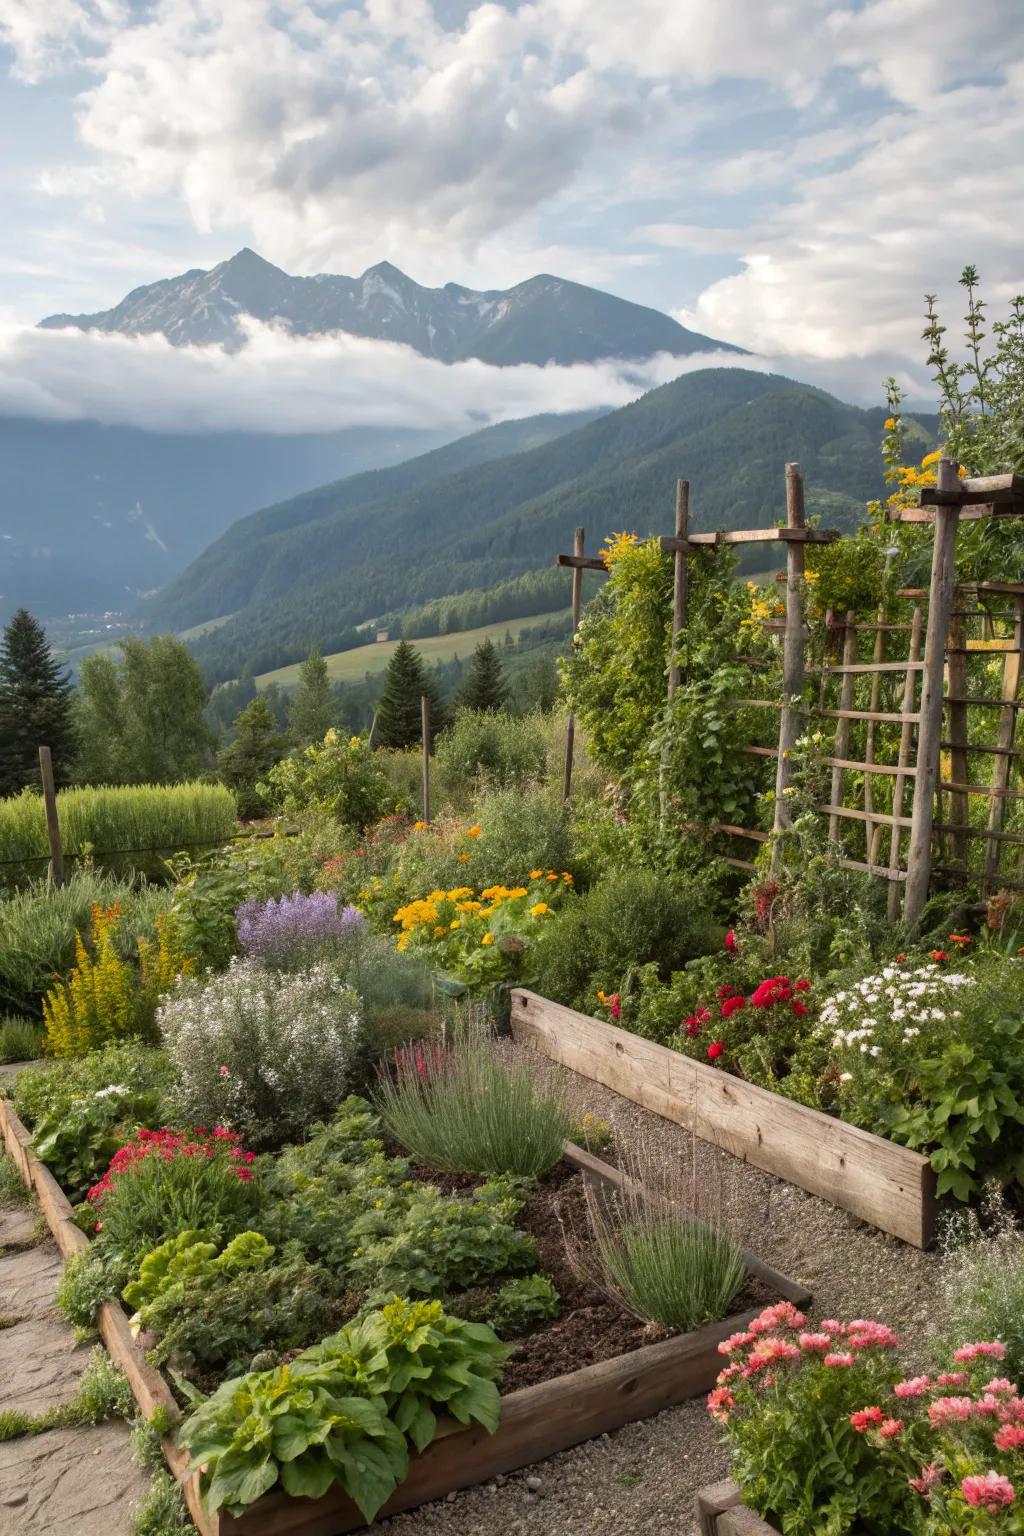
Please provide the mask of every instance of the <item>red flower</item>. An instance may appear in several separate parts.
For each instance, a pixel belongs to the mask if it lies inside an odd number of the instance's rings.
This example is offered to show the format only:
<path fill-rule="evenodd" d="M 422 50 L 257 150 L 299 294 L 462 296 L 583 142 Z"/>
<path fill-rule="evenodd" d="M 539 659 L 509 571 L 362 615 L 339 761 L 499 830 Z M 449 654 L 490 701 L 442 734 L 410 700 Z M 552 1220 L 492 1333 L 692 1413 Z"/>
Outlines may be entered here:
<path fill-rule="evenodd" d="M 933 950 L 930 954 L 930 958 L 935 962 L 944 962 L 947 958 L 946 952 L 939 950 Z"/>
<path fill-rule="evenodd" d="M 808 979 L 800 978 L 794 984 L 794 990 L 797 991 L 804 992 L 810 990 L 810 983 Z"/>
<path fill-rule="evenodd" d="M 850 1422 L 853 1428 L 859 1433 L 864 1433 L 871 1427 L 881 1425 L 885 1419 L 885 1415 L 880 1407 L 872 1406 L 850 1414 Z"/>
<path fill-rule="evenodd" d="M 805 1004 L 798 1000 L 795 1000 L 792 1005 L 792 1012 L 797 1017 L 801 1017 L 805 1016 L 808 1010 Z"/>
<path fill-rule="evenodd" d="M 609 996 L 607 1005 L 613 1019 L 617 1022 L 620 1020 L 622 1011 L 620 994 L 617 993 Z"/>
<path fill-rule="evenodd" d="M 714 1061 L 724 1052 L 725 1046 L 723 1042 L 716 1041 L 711 1043 L 708 1048 L 707 1053 L 709 1060 Z"/>
<path fill-rule="evenodd" d="M 721 1018 L 728 1019 L 736 1012 L 745 1007 L 746 1000 L 740 995 L 735 995 L 727 999 L 723 1004 L 721 1008 Z"/>
<path fill-rule="evenodd" d="M 701 1025 L 699 1020 L 695 1015 L 691 1015 L 685 1022 L 684 1026 L 687 1034 L 690 1038 L 695 1038 L 699 1032 Z"/>
<path fill-rule="evenodd" d="M 729 997 L 735 994 L 739 990 L 731 984 L 724 984 L 717 989 L 717 997 L 719 1002 L 723 1002 Z"/>
<path fill-rule="evenodd" d="M 737 944 L 734 930 L 730 929 L 725 935 L 724 944 L 726 951 L 732 954 L 737 952 Z"/>

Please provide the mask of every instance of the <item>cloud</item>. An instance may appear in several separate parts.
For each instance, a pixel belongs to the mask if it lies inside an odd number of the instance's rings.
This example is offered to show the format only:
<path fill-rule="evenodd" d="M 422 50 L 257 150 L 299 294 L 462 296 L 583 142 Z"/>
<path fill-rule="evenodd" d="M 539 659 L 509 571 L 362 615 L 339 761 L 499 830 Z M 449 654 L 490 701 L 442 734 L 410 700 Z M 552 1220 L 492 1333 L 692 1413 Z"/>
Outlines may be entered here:
<path fill-rule="evenodd" d="M 87 419 L 166 432 L 244 431 L 292 434 L 333 431 L 351 427 L 397 426 L 470 431 L 488 423 L 535 414 L 624 405 L 648 389 L 698 367 L 752 365 L 734 354 L 701 353 L 684 359 L 661 355 L 632 364 L 616 360 L 567 367 L 526 365 L 500 368 L 473 359 L 448 366 L 398 344 L 337 334 L 298 338 L 279 328 L 247 320 L 248 346 L 231 354 L 218 347 L 174 347 L 160 335 L 137 337 L 18 327 L 0 331 L 0 414 L 71 421 Z"/>

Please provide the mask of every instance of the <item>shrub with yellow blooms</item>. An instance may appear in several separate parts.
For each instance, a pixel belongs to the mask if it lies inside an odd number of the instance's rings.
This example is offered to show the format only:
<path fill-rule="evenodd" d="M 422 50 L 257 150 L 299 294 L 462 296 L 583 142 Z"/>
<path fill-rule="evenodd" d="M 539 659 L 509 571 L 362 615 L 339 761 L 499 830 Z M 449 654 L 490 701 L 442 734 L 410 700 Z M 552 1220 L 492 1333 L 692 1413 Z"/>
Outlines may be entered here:
<path fill-rule="evenodd" d="M 75 963 L 66 981 L 58 978 L 42 1000 L 47 1053 L 60 1057 L 80 1056 L 109 1043 L 133 1037 L 152 1036 L 156 1010 L 160 997 L 170 990 L 178 976 L 190 972 L 193 963 L 185 953 L 177 923 L 170 914 L 161 914 L 157 921 L 156 941 L 139 940 L 139 966 L 119 956 L 115 941 L 117 927 L 125 913 L 118 902 L 107 908 L 93 907 L 90 943 L 88 947 L 80 931 L 76 934 Z"/>
<path fill-rule="evenodd" d="M 393 922 L 399 926 L 397 945 L 402 952 L 414 947 L 435 967 L 474 989 L 514 979 L 525 980 L 529 976 L 530 952 L 541 925 L 551 920 L 573 886 L 573 877 L 564 871 L 533 869 L 526 883 L 514 886 L 495 884 L 479 891 L 468 885 L 432 890 L 427 896 L 408 902 L 394 914 Z"/>

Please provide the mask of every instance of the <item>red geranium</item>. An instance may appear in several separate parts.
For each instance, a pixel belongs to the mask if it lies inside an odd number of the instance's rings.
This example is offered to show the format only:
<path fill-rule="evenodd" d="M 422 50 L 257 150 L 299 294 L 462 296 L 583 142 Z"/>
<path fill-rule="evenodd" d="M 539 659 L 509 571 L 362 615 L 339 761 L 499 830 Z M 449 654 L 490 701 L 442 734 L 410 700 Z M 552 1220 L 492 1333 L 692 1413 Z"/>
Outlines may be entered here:
<path fill-rule="evenodd" d="M 728 1019 L 735 1013 L 746 1006 L 746 999 L 741 995 L 733 995 L 726 999 L 721 1008 L 721 1018 Z"/>
<path fill-rule="evenodd" d="M 725 1046 L 723 1042 L 717 1041 L 712 1043 L 708 1046 L 707 1055 L 710 1061 L 714 1061 L 724 1052 Z"/>
<path fill-rule="evenodd" d="M 131 1141 L 122 1146 L 114 1156 L 105 1174 L 88 1192 L 87 1199 L 99 1209 L 116 1180 L 126 1169 L 147 1159 L 157 1158 L 170 1162 L 182 1158 L 205 1157 L 209 1159 L 225 1155 L 237 1177 L 246 1183 L 253 1178 L 248 1165 L 254 1161 L 256 1154 L 243 1148 L 238 1134 L 218 1125 L 211 1133 L 201 1126 L 191 1133 L 176 1132 L 166 1128 L 154 1131 L 140 1128 Z"/>
<path fill-rule="evenodd" d="M 736 953 L 738 948 L 734 930 L 730 929 L 725 935 L 724 944 L 725 949 L 731 954 Z"/>

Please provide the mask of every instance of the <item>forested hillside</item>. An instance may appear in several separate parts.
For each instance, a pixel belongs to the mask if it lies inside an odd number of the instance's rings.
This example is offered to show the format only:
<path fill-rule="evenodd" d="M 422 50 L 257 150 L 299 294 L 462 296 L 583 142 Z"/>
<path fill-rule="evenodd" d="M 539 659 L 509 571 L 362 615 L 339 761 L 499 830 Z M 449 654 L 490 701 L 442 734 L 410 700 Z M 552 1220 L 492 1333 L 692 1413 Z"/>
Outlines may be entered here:
<path fill-rule="evenodd" d="M 354 626 L 453 594 L 494 587 L 529 572 L 543 572 L 582 523 L 596 545 L 609 529 L 627 527 L 643 533 L 669 528 L 675 478 L 690 478 L 692 518 L 697 529 L 771 523 L 783 513 L 784 463 L 801 461 L 808 486 L 808 510 L 841 527 L 854 527 L 868 499 L 882 492 L 878 439 L 884 411 L 852 408 L 821 391 L 784 378 L 740 369 L 715 369 L 688 375 L 543 446 L 446 473 L 447 448 L 392 470 L 359 476 L 264 511 L 236 525 L 157 600 L 151 614 L 154 625 L 181 628 L 228 613 L 235 617 L 194 644 L 211 680 L 267 670 L 299 659 L 316 643 L 326 652 L 351 646 Z"/>

